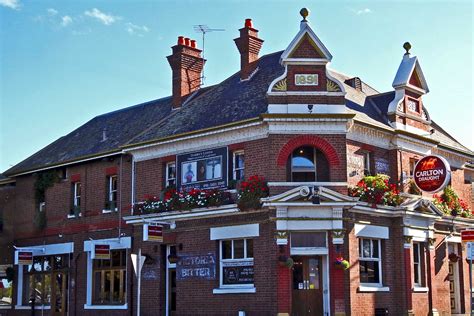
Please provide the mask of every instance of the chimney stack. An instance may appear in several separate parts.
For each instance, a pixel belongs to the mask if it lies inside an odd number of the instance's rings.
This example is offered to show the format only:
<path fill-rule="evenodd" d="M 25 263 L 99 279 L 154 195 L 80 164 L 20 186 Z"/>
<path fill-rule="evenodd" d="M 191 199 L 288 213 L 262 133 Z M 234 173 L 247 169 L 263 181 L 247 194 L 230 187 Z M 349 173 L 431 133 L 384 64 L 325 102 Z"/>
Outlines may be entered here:
<path fill-rule="evenodd" d="M 258 30 L 254 29 L 251 19 L 246 19 L 245 22 L 244 27 L 240 29 L 240 37 L 235 39 L 234 40 L 239 51 L 241 56 L 241 79 L 243 80 L 248 79 L 257 67 L 258 59 L 258 55 L 264 41 L 258 38 Z"/>
<path fill-rule="evenodd" d="M 166 57 L 172 69 L 172 100 L 173 108 L 178 108 L 182 105 L 189 95 L 201 87 L 201 76 L 205 62 L 205 61 L 201 56 L 201 50 L 197 49 L 196 41 L 179 35 L 177 45 L 172 47 L 172 55 Z"/>

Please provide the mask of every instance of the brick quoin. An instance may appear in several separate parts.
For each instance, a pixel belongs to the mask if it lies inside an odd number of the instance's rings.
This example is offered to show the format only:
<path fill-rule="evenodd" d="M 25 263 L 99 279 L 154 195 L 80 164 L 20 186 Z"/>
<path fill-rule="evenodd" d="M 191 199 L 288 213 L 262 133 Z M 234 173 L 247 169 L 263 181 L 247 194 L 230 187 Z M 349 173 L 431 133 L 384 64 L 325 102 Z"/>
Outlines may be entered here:
<path fill-rule="evenodd" d="M 325 140 L 317 136 L 311 135 L 301 135 L 294 138 L 287 142 L 280 151 L 277 160 L 277 166 L 285 166 L 288 158 L 291 153 L 297 148 L 302 146 L 309 145 L 314 147 L 322 151 L 325 155 L 329 162 L 331 166 L 337 166 L 341 163 L 337 152 L 334 147 Z"/>

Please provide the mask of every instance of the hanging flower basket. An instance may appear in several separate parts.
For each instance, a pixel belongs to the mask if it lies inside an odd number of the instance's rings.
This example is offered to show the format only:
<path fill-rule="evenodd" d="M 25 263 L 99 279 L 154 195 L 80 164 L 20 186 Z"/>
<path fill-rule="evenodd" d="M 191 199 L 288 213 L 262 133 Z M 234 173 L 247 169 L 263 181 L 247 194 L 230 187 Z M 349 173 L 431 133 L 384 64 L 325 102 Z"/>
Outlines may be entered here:
<path fill-rule="evenodd" d="M 334 263 L 334 267 L 339 270 L 346 270 L 350 267 L 350 263 L 342 257 L 337 257 L 335 262 Z"/>
<path fill-rule="evenodd" d="M 454 253 L 450 253 L 448 256 L 448 257 L 450 261 L 451 262 L 455 263 L 459 261 L 458 260 L 461 258 L 456 254 Z"/>
<path fill-rule="evenodd" d="M 279 258 L 279 265 L 283 267 L 288 267 L 286 268 L 291 269 L 293 267 L 294 263 L 293 259 L 291 257 L 281 256 Z"/>

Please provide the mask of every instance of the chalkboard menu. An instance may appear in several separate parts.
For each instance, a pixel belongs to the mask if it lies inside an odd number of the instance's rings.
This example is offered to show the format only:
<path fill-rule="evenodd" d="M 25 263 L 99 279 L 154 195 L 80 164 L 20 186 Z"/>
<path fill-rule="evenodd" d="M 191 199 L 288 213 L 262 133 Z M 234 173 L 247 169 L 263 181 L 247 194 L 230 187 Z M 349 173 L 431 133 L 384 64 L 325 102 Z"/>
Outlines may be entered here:
<path fill-rule="evenodd" d="M 223 284 L 227 285 L 244 284 L 254 284 L 254 269 L 253 262 L 243 262 L 241 263 L 225 263 L 223 267 Z"/>
<path fill-rule="evenodd" d="M 215 279 L 216 273 L 216 261 L 215 254 L 210 253 L 203 255 L 180 255 L 176 268 L 177 276 L 177 280 L 196 279 L 204 279 L 211 280 Z"/>

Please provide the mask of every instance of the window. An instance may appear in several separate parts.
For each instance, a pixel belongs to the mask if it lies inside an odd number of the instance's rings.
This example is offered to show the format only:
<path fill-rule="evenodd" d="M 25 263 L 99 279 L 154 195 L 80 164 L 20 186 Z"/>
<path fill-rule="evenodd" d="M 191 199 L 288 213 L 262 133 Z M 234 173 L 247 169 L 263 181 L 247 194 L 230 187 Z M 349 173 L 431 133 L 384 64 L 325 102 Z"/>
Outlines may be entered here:
<path fill-rule="evenodd" d="M 175 187 L 176 185 L 176 163 L 174 162 L 168 162 L 166 165 L 166 172 L 165 187 Z"/>
<path fill-rule="evenodd" d="M 365 152 L 363 153 L 364 169 L 364 175 L 367 176 L 372 174 L 371 169 L 372 171 L 371 164 L 371 156 L 372 156 L 370 152 Z"/>
<path fill-rule="evenodd" d="M 71 210 L 70 215 L 78 215 L 80 214 L 81 206 L 81 183 L 79 182 L 76 182 L 72 183 L 72 206 Z"/>
<path fill-rule="evenodd" d="M 414 286 L 421 287 L 423 282 L 422 277 L 422 255 L 423 251 L 422 250 L 422 244 L 414 242 L 413 245 L 413 261 L 414 281 Z"/>
<path fill-rule="evenodd" d="M 220 240 L 220 287 L 249 287 L 253 288 L 254 282 L 254 266 L 253 239 L 236 239 L 232 240 Z"/>
<path fill-rule="evenodd" d="M 125 304 L 126 290 L 126 249 L 120 250 L 111 250 L 111 260 L 95 259 L 93 261 L 93 282 L 92 303 L 95 305 L 121 305 Z"/>
<path fill-rule="evenodd" d="M 382 286 L 382 282 L 381 257 L 381 244 L 380 240 L 376 239 L 370 239 L 360 238 L 359 241 L 359 251 L 360 279 L 360 284 L 365 284 L 371 286 Z"/>
<path fill-rule="evenodd" d="M 105 208 L 106 210 L 117 211 L 117 195 L 118 179 L 117 175 L 107 176 L 107 197 Z"/>
<path fill-rule="evenodd" d="M 407 98 L 407 107 L 409 111 L 418 113 L 420 112 L 419 107 L 419 102 L 416 100 L 409 98 Z"/>
<path fill-rule="evenodd" d="M 36 305 L 48 305 L 55 304 L 54 309 L 65 309 L 65 305 L 67 300 L 67 282 L 69 263 L 69 255 L 55 255 L 53 256 L 35 256 L 32 265 L 27 265 L 19 266 L 23 269 L 22 304 L 28 306 L 30 298 L 34 296 Z"/>
<path fill-rule="evenodd" d="M 12 268 L 14 268 L 12 266 L 8 265 L 0 265 L 0 284 L 4 286 L 0 286 L 0 309 L 5 307 L 9 307 L 12 305 L 13 291 L 13 281 L 8 281 L 7 273 L 7 269 Z"/>
<path fill-rule="evenodd" d="M 409 161 L 409 173 L 410 177 L 413 177 L 414 173 L 415 166 L 418 160 L 414 158 L 410 158 Z"/>
<path fill-rule="evenodd" d="M 243 180 L 245 175 L 244 172 L 245 167 L 244 152 L 242 151 L 237 151 L 233 153 L 233 180 Z"/>
<path fill-rule="evenodd" d="M 291 162 L 291 173 L 292 175 L 291 180 L 295 182 L 311 182 L 316 181 L 316 150 L 312 147 L 305 146 L 298 148 L 292 153 Z"/>

